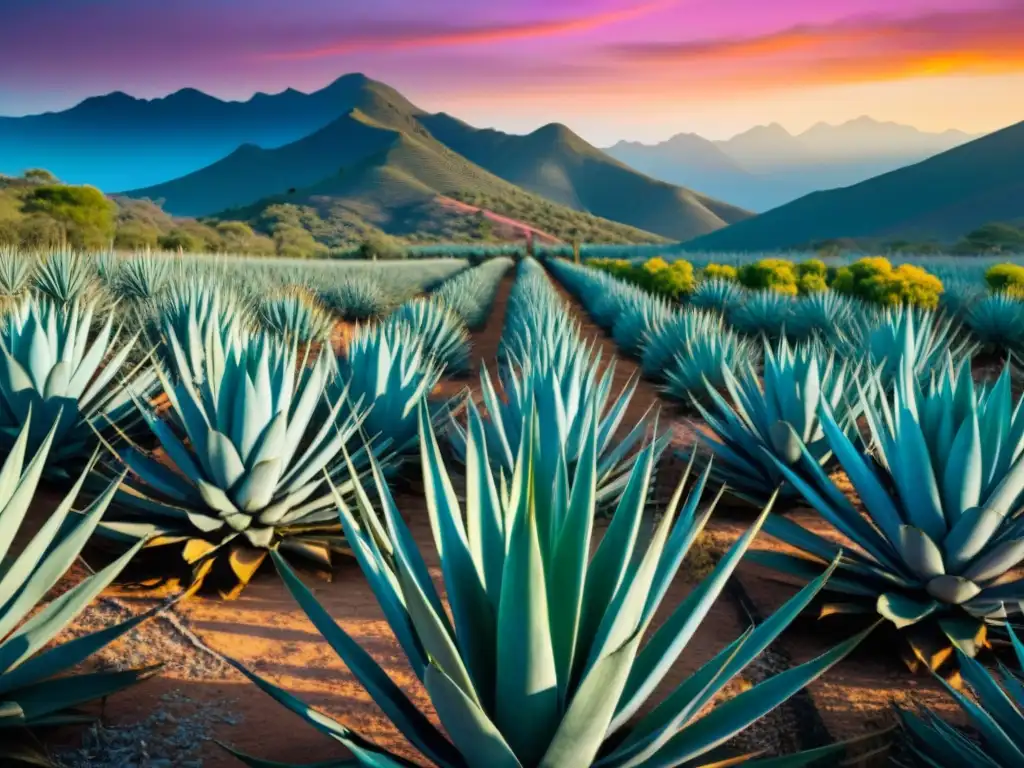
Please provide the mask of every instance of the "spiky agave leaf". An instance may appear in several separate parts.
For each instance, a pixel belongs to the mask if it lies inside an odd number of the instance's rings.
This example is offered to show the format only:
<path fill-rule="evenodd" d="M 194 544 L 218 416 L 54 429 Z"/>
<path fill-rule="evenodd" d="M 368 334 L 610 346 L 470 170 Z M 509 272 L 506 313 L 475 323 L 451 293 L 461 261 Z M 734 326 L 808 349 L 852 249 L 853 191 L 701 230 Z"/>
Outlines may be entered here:
<path fill-rule="evenodd" d="M 786 329 L 787 335 L 794 339 L 820 338 L 834 346 L 854 334 L 858 334 L 870 320 L 875 311 L 859 300 L 845 295 L 828 291 L 813 293 L 799 299 L 794 303 L 792 315 Z"/>
<path fill-rule="evenodd" d="M 62 476 L 77 472 L 98 444 L 95 429 L 110 435 L 113 429 L 129 430 L 137 419 L 131 397 L 144 397 L 154 389 L 155 377 L 151 371 L 126 370 L 126 363 L 139 335 L 127 336 L 121 327 L 115 328 L 113 313 L 97 317 L 95 299 L 85 304 L 77 300 L 61 305 L 44 298 L 28 297 L 0 321 L 0 445 L 7 451 L 32 412 L 37 416 L 29 438 L 29 449 L 37 450 L 52 423 L 56 422 L 57 438 L 55 448 L 48 453 L 47 473 Z"/>
<path fill-rule="evenodd" d="M 330 401 L 330 411 L 322 418 L 313 418 L 336 376 L 336 365 L 323 348 L 314 355 L 307 346 L 301 356 L 296 341 L 284 342 L 263 333 L 224 344 L 218 334 L 210 333 L 201 354 L 201 369 L 195 370 L 172 329 L 168 337 L 173 354 L 174 374 L 159 373 L 170 406 L 168 422 L 158 418 L 147 404 L 137 404 L 162 449 L 162 461 L 132 442 L 118 457 L 132 471 L 116 498 L 121 520 L 104 523 L 100 531 L 115 536 L 128 536 L 153 529 L 158 537 L 150 545 L 183 544 L 183 554 L 200 581 L 214 560 L 224 555 L 238 583 L 226 595 L 234 596 L 245 586 L 270 549 L 278 548 L 327 567 L 333 551 L 346 551 L 333 510 L 328 478 L 347 489 L 353 480 L 342 456 L 345 445 L 355 444 L 363 413 L 343 393 Z M 365 451 L 359 450 L 356 461 L 365 462 Z"/>
<path fill-rule="evenodd" d="M 792 345 L 783 339 L 775 345 L 765 343 L 763 376 L 759 377 L 751 362 L 741 365 L 737 376 L 727 369 L 722 370 L 726 393 L 721 395 L 709 380 L 704 386 L 710 402 L 706 405 L 696 398 L 692 401 L 709 426 L 712 434 L 698 433 L 700 440 L 714 455 L 713 476 L 736 494 L 759 505 L 781 488 L 783 498 L 799 498 L 799 491 L 778 467 L 779 461 L 786 466 L 798 464 L 805 452 L 818 471 L 830 460 L 832 453 L 818 416 L 819 406 L 824 402 L 835 412 L 844 432 L 852 429 L 857 412 L 849 403 L 857 401 L 849 396 L 858 374 L 819 345 Z"/>
<path fill-rule="evenodd" d="M 33 289 L 58 304 L 66 304 L 78 300 L 88 300 L 98 288 L 97 274 L 89 256 L 69 251 L 58 251 L 40 258 L 32 277 Z"/>
<path fill-rule="evenodd" d="M 103 569 L 88 576 L 38 610 L 46 596 L 71 567 L 103 515 L 116 488 L 116 480 L 79 515 L 70 509 L 83 485 L 88 469 L 20 551 L 12 550 L 12 543 L 26 517 L 50 450 L 58 438 L 59 424 L 50 427 L 35 452 L 29 451 L 31 417 L 24 424 L 0 470 L 0 559 L 6 566 L 0 574 L 0 762 L 32 762 L 37 765 L 49 764 L 33 743 L 20 738 L 28 728 L 86 722 L 91 719 L 77 709 L 82 704 L 103 699 L 153 674 L 154 668 L 72 674 L 72 670 L 83 661 L 154 614 L 158 608 L 101 631 L 58 644 L 53 641 L 117 575 L 142 545 L 141 541 Z"/>
<path fill-rule="evenodd" d="M 556 766 L 566 768 L 690 765 L 720 757 L 719 746 L 815 679 L 852 650 L 867 633 L 857 635 L 819 657 L 757 685 L 710 709 L 705 706 L 770 644 L 825 582 L 828 572 L 785 604 L 776 615 L 740 636 L 675 689 L 661 705 L 640 716 L 640 710 L 686 648 L 770 510 L 729 550 L 709 577 L 641 644 L 678 568 L 711 513 L 699 508 L 706 472 L 682 504 L 685 475 L 666 514 L 656 523 L 649 519 L 646 498 L 656 452 L 646 445 L 604 537 L 596 547 L 593 519 L 597 469 L 597 417 L 592 416 L 585 455 L 573 473 L 567 472 L 565 452 L 532 409 L 526 413 L 514 472 L 500 488 L 490 470 L 480 416 L 471 405 L 468 485 L 465 510 L 456 496 L 426 414 L 421 412 L 422 465 L 430 520 L 439 554 L 451 620 L 387 487 L 376 473 L 385 524 L 382 528 L 366 493 L 357 493 L 357 511 L 339 501 L 342 522 L 359 561 L 412 668 L 428 692 L 444 733 L 430 722 L 359 645 L 327 613 L 281 559 L 275 557 L 285 583 L 315 625 L 408 740 L 430 763 L 440 766 Z M 361 765 L 406 765 L 404 761 L 237 664 L 263 691 L 352 750 Z"/>
<path fill-rule="evenodd" d="M 398 307 L 385 321 L 387 325 L 406 325 L 421 340 L 425 353 L 432 358 L 449 374 L 461 374 L 469 371 L 469 334 L 465 324 L 460 317 L 443 303 L 434 299 L 413 299 Z"/>
<path fill-rule="evenodd" d="M 333 319 L 319 302 L 300 287 L 293 287 L 282 292 L 265 298 L 258 303 L 257 314 L 260 323 L 266 330 L 277 335 L 286 340 L 294 339 L 300 343 L 323 341 L 328 338 L 333 327 Z"/>
<path fill-rule="evenodd" d="M 1010 768 L 1024 764 L 1024 681 L 1020 678 L 1024 669 L 1024 647 L 1010 626 L 1008 630 L 1017 661 L 1018 670 L 1012 670 L 1000 662 L 998 677 L 974 659 L 958 650 L 962 678 L 970 691 L 958 690 L 939 675 L 938 680 L 960 706 L 977 736 L 972 736 L 946 722 L 932 710 L 926 707 L 921 714 L 903 708 L 897 709 L 911 754 L 924 765 L 936 768 Z"/>
<path fill-rule="evenodd" d="M 1024 597 L 1024 579 L 1010 575 L 1024 558 L 1024 408 L 1013 402 L 1008 368 L 992 388 L 977 387 L 970 378 L 969 360 L 954 370 L 951 359 L 926 389 L 920 384 L 912 358 L 907 357 L 890 400 L 886 399 L 881 380 L 876 375 L 872 389 L 862 393 L 862 408 L 871 436 L 860 438 L 860 451 L 827 406 L 818 413 L 825 437 L 863 505 L 863 514 L 819 468 L 808 450 L 802 447 L 800 462 L 775 462 L 777 467 L 827 522 L 855 545 L 844 550 L 837 577 L 828 587 L 847 605 L 879 613 L 904 632 L 912 650 L 911 665 L 939 666 L 950 658 L 953 645 L 971 655 L 986 642 L 987 630 L 1019 615 Z M 799 549 L 801 554 L 755 553 L 765 564 L 791 574 L 806 573 L 838 551 L 835 544 L 793 522 L 779 518 L 768 522 L 765 531 Z"/>

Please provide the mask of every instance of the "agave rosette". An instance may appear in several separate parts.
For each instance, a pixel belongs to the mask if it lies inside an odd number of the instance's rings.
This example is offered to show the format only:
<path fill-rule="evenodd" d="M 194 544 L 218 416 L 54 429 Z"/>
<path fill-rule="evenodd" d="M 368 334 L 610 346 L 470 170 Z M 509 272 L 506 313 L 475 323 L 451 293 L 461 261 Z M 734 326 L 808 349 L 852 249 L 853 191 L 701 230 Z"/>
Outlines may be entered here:
<path fill-rule="evenodd" d="M 797 300 L 792 296 L 772 290 L 746 291 L 743 301 L 733 307 L 728 315 L 729 321 L 735 330 L 746 335 L 775 340 L 784 336 L 792 319 Z"/>
<path fill-rule="evenodd" d="M 987 642 L 988 629 L 1016 619 L 1024 602 L 1024 579 L 1011 574 L 1024 558 L 1024 410 L 1012 400 L 1008 369 L 992 388 L 975 387 L 967 360 L 956 370 L 950 361 L 925 389 L 908 357 L 889 400 L 876 375 L 873 390 L 862 395 L 862 411 L 871 433 L 858 441 L 838 425 L 830 408 L 822 407 L 819 417 L 826 439 L 864 507 L 861 513 L 803 449 L 800 462 L 776 462 L 778 467 L 822 517 L 855 546 L 844 549 L 837 576 L 828 586 L 840 599 L 825 610 L 877 612 L 901 629 L 909 642 L 908 662 L 937 668 L 950 658 L 953 645 L 971 656 Z M 801 554 L 753 553 L 765 564 L 792 575 L 807 575 L 837 553 L 837 545 L 781 516 L 768 522 L 765 531 L 799 549 Z"/>
<path fill-rule="evenodd" d="M 661 379 L 665 378 L 667 369 L 680 350 L 686 349 L 693 341 L 701 337 L 711 337 L 734 332 L 725 326 L 722 318 L 714 313 L 699 310 L 688 309 L 675 312 L 666 320 L 649 327 L 645 336 L 641 358 L 641 367 L 645 376 Z"/>
<path fill-rule="evenodd" d="M 0 573 L 0 762 L 51 764 L 33 741 L 19 738 L 26 729 L 84 723 L 93 719 L 78 709 L 83 704 L 101 700 L 150 676 L 156 668 L 129 669 L 76 674 L 72 671 L 83 661 L 154 614 L 157 608 L 105 629 L 58 644 L 55 638 L 109 585 L 141 547 L 142 541 L 100 570 L 88 576 L 47 602 L 46 597 L 73 565 L 108 507 L 118 482 L 113 482 L 79 514 L 70 509 L 83 486 L 88 468 L 24 546 L 16 551 L 11 546 L 25 520 L 51 449 L 58 439 L 59 425 L 53 424 L 33 453 L 29 448 L 32 419 L 28 418 L 0 469 L 0 559 L 6 566 Z"/>
<path fill-rule="evenodd" d="M 435 297 L 458 315 L 470 330 L 476 330 L 483 327 L 489 314 L 499 284 L 512 265 L 512 260 L 506 257 L 490 258 L 479 266 L 465 270 L 445 282 L 435 293 Z"/>
<path fill-rule="evenodd" d="M 701 280 L 696 286 L 689 298 L 689 304 L 696 308 L 712 311 L 725 315 L 745 300 L 746 290 L 734 280 L 730 280 L 719 277 Z"/>
<path fill-rule="evenodd" d="M 144 396 L 152 391 L 156 380 L 151 371 L 129 372 L 122 370 L 138 336 L 125 337 L 120 328 L 114 328 L 114 316 L 110 312 L 97 331 L 93 331 L 96 299 L 84 303 L 76 299 L 62 306 L 42 297 L 27 297 L 0 320 L 0 444 L 8 450 L 33 412 L 36 416 L 29 440 L 30 450 L 37 450 L 51 425 L 56 423 L 57 437 L 55 448 L 48 452 L 48 473 L 66 476 L 71 464 L 84 462 L 97 446 L 96 430 L 110 434 L 112 429 L 128 430 L 137 421 L 132 396 Z"/>
<path fill-rule="evenodd" d="M 698 433 L 701 441 L 714 455 L 713 476 L 737 495 L 761 504 L 779 488 L 784 499 L 799 498 L 799 490 L 789 482 L 779 466 L 799 464 L 805 454 L 818 470 L 829 462 L 832 454 L 818 415 L 820 405 L 825 402 L 838 416 L 843 431 L 853 430 L 857 410 L 849 405 L 856 400 L 849 397 L 856 380 L 856 372 L 818 345 L 792 344 L 783 339 L 775 345 L 765 343 L 763 372 L 760 377 L 750 361 L 740 366 L 738 375 L 724 367 L 721 371 L 726 395 L 720 394 L 709 381 L 704 386 L 710 402 L 705 406 L 697 397 L 692 400 L 713 434 Z"/>
<path fill-rule="evenodd" d="M 160 356 L 171 371 L 177 370 L 170 349 L 170 337 L 174 336 L 187 357 L 189 370 L 200 371 L 203 366 L 203 356 L 212 334 L 218 334 L 221 347 L 230 347 L 245 340 L 250 334 L 251 317 L 247 307 L 233 293 L 222 290 L 216 282 L 205 282 L 193 278 L 173 283 L 160 304 L 149 332 L 159 343 Z"/>
<path fill-rule="evenodd" d="M 366 275 L 354 275 L 344 275 L 321 291 L 321 299 L 329 309 L 345 321 L 359 321 L 372 319 L 384 314 L 390 304 L 379 279 Z"/>
<path fill-rule="evenodd" d="M 295 286 L 259 301 L 256 317 L 264 329 L 286 340 L 294 340 L 300 343 L 323 342 L 329 337 L 333 328 L 333 318 L 306 289 Z"/>
<path fill-rule="evenodd" d="M 469 371 L 470 355 L 469 334 L 465 324 L 459 316 L 442 302 L 436 299 L 414 299 L 398 307 L 384 322 L 388 325 L 407 325 L 420 340 L 427 355 L 432 358 L 446 371 L 451 374 L 461 374 Z"/>
<path fill-rule="evenodd" d="M 648 518 L 647 496 L 655 458 L 653 445 L 643 449 L 605 535 L 597 542 L 593 522 L 597 489 L 597 416 L 591 416 L 582 459 L 571 473 L 556 437 L 532 411 L 525 414 L 514 472 L 500 483 L 490 471 L 482 418 L 469 406 L 466 504 L 460 505 L 425 413 L 421 414 L 422 463 L 427 505 L 451 617 L 380 473 L 375 473 L 383 523 L 364 492 L 357 492 L 355 510 L 339 501 L 342 522 L 355 554 L 414 673 L 425 687 L 443 730 L 435 725 L 327 612 L 275 552 L 274 557 L 287 587 L 329 644 L 428 764 L 450 768 L 471 766 L 649 768 L 656 766 L 734 764 L 757 756 L 729 754 L 721 745 L 825 672 L 858 644 L 864 632 L 817 657 L 710 707 L 712 700 L 770 644 L 818 591 L 828 574 L 799 592 L 772 617 L 738 637 L 677 687 L 653 710 L 644 706 L 683 652 L 724 587 L 765 516 L 738 540 L 706 579 L 652 632 L 653 620 L 686 553 L 709 518 L 711 509 L 699 509 L 705 473 L 683 503 L 684 476 L 665 515 L 656 523 Z M 349 749 L 362 766 L 413 765 L 236 663 L 249 678 L 280 703 Z M 840 749 L 831 747 L 784 759 L 783 765 L 803 765 Z M 249 766 L 265 764 L 239 754 Z"/>
<path fill-rule="evenodd" d="M 97 273 L 94 262 L 90 257 L 72 251 L 59 251 L 40 258 L 32 275 L 32 288 L 38 293 L 58 304 L 65 304 L 80 300 L 85 301 L 92 298 L 98 287 Z"/>
<path fill-rule="evenodd" d="M 32 268 L 32 262 L 26 255 L 11 247 L 0 247 L 0 310 L 14 304 L 24 296 L 28 286 Z"/>
<path fill-rule="evenodd" d="M 140 253 L 119 261 L 113 281 L 113 289 L 120 298 L 141 302 L 152 302 L 160 298 L 171 280 L 173 261 L 167 256 L 149 253 Z"/>
<path fill-rule="evenodd" d="M 622 302 L 612 330 L 612 337 L 619 349 L 625 354 L 632 356 L 641 356 L 650 329 L 671 322 L 673 315 L 677 314 L 670 300 L 644 293 L 627 299 Z"/>
<path fill-rule="evenodd" d="M 828 291 L 819 291 L 800 298 L 794 303 L 792 315 L 786 330 L 789 337 L 800 339 L 819 338 L 833 345 L 838 345 L 845 339 L 861 331 L 874 312 L 860 301 L 841 294 Z"/>
<path fill-rule="evenodd" d="M 687 404 L 694 399 L 705 401 L 710 397 L 708 388 L 720 392 L 726 390 L 726 371 L 735 374 L 743 365 L 751 365 L 756 358 L 754 345 L 748 340 L 741 337 L 730 328 L 722 326 L 717 332 L 694 333 L 682 338 L 669 362 L 662 363 L 661 368 L 665 381 L 664 391 L 670 396 Z"/>
<path fill-rule="evenodd" d="M 346 446 L 357 445 L 363 412 L 342 392 L 331 400 L 329 411 L 323 418 L 313 418 L 335 379 L 337 368 L 327 352 L 312 353 L 307 345 L 301 355 L 296 341 L 284 342 L 264 334 L 223 345 L 219 333 L 209 333 L 205 347 L 187 354 L 172 329 L 168 336 L 175 374 L 159 373 L 170 406 L 167 422 L 140 403 L 140 410 L 163 450 L 163 460 L 130 442 L 119 458 L 132 471 L 117 497 L 122 519 L 104 524 L 102 531 L 118 537 L 153 535 L 150 546 L 182 544 L 184 558 L 193 567 L 195 581 L 200 582 L 218 557 L 225 555 L 237 581 L 225 594 L 235 596 L 248 582 L 270 549 L 279 549 L 327 568 L 333 552 L 347 552 L 336 520 L 328 478 L 344 491 L 352 485 L 351 464 L 344 459 Z M 364 466 L 365 451 L 359 450 L 354 461 Z M 202 368 L 195 370 L 189 361 L 199 356 Z"/>
<path fill-rule="evenodd" d="M 864 326 L 862 333 L 852 333 L 843 353 L 856 359 L 868 358 L 873 366 L 878 367 L 883 381 L 888 385 L 894 382 L 908 362 L 913 372 L 925 382 L 929 380 L 933 372 L 942 367 L 948 357 L 952 358 L 955 365 L 974 354 L 978 347 L 955 319 L 933 311 L 907 306 L 888 307 L 878 314 L 876 319 Z"/>
<path fill-rule="evenodd" d="M 418 439 L 417 408 L 429 395 L 441 378 L 441 368 L 426 353 L 422 341 L 407 324 L 373 324 L 360 329 L 350 341 L 345 356 L 338 360 L 340 374 L 335 387 L 336 391 L 348 390 L 348 402 L 365 406 L 366 413 L 362 426 L 363 433 L 378 453 L 400 459 L 416 447 Z"/>
<path fill-rule="evenodd" d="M 1019 356 L 1024 350 L 1024 300 L 1004 292 L 990 295 L 972 305 L 966 313 L 965 324 L 970 330 L 973 336 L 987 348 L 1010 352 Z"/>

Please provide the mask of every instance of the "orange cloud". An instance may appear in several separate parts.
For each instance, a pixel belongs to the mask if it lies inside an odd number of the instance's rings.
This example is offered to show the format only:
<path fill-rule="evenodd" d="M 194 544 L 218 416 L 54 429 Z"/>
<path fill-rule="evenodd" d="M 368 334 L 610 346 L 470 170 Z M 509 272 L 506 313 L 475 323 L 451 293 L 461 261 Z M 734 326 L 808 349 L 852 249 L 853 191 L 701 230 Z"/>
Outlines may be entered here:
<path fill-rule="evenodd" d="M 1024 71 L 1024 5 L 1015 0 L 1003 6 L 986 10 L 934 14 L 908 19 L 853 19 L 830 25 L 795 27 L 756 37 L 623 45 L 611 49 L 618 60 L 647 70 L 654 63 L 671 72 L 673 64 L 686 65 L 688 74 L 705 78 L 701 89 L 726 82 L 731 86 L 757 87 L 841 84 L 949 75 L 1005 74 Z"/>
<path fill-rule="evenodd" d="M 264 58 L 280 60 L 294 60 L 313 59 L 369 50 L 390 50 L 445 46 L 470 45 L 546 37 L 582 32 L 643 17 L 676 5 L 677 0 L 657 0 L 633 7 L 563 20 L 470 27 L 464 28 L 425 30 L 421 32 L 374 35 L 367 35 L 341 40 L 319 48 L 267 54 Z"/>

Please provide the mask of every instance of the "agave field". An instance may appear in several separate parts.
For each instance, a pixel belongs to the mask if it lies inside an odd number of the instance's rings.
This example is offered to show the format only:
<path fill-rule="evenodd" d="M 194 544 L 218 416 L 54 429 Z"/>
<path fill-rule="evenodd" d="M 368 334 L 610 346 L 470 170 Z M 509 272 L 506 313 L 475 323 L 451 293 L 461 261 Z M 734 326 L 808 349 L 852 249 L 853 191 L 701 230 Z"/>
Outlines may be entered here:
<path fill-rule="evenodd" d="M 937 264 L 943 290 L 936 306 L 870 302 L 803 270 L 798 291 L 754 290 L 705 265 L 672 271 L 672 292 L 549 252 L 538 258 L 508 249 L 501 253 L 392 262 L 296 261 L 165 254 L 0 254 L 0 763 L 70 766 L 404 766 L 554 768 L 748 765 L 775 768 L 821 765 L 1024 766 L 1024 421 L 1015 358 L 1024 340 L 1020 293 L 993 284 L 991 269 Z"/>

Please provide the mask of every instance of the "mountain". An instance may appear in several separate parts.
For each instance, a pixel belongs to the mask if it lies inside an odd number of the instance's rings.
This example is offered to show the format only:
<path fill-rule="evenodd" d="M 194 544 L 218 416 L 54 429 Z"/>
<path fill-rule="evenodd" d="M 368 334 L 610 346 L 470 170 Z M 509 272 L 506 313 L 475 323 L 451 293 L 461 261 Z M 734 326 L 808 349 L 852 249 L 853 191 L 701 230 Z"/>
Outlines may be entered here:
<path fill-rule="evenodd" d="M 67 111 L 22 117 L 0 117 L 0 173 L 15 175 L 30 167 L 43 167 L 68 183 L 88 183 L 107 191 L 140 188 L 188 174 L 220 159 L 247 143 L 267 148 L 285 145 L 317 130 L 358 106 L 368 89 L 411 112 L 417 111 L 397 91 L 357 73 L 343 76 L 323 89 L 307 94 L 291 89 L 272 95 L 257 93 L 245 102 L 223 101 L 193 89 L 184 89 L 158 99 L 138 99 L 119 92 L 87 99 Z"/>
<path fill-rule="evenodd" d="M 491 129 L 478 129 L 446 114 L 423 115 L 417 119 L 437 139 L 465 158 L 516 185 L 566 206 L 673 238 L 683 238 L 685 232 L 709 232 L 750 216 L 745 210 L 684 188 L 656 180 L 622 163 L 588 143 L 563 125 L 554 123 L 546 125 L 525 136 L 508 134 Z"/>
<path fill-rule="evenodd" d="M 813 193 L 756 217 L 683 244 L 685 250 L 726 250 L 753 251 L 783 249 L 836 238 L 936 239 L 947 243 L 986 223 L 994 221 L 1015 221 L 1024 217 L 1024 121 L 919 162 L 845 188 Z"/>
<path fill-rule="evenodd" d="M 712 142 L 691 134 L 681 134 L 654 146 L 622 141 L 606 150 L 608 154 L 641 171 L 667 182 L 685 186 L 758 212 L 768 210 L 815 191 L 847 186 L 922 160 L 971 140 L 971 135 L 958 131 L 928 133 L 909 126 L 862 117 L 837 125 L 820 123 L 795 136 L 776 123 L 754 127 L 727 140 Z M 680 137 L 694 137 L 685 142 Z"/>
<path fill-rule="evenodd" d="M 347 93 L 344 112 L 317 131 L 282 146 L 266 149 L 247 143 L 218 161 L 167 182 L 124 192 L 127 196 L 161 201 L 166 210 L 177 215 L 206 216 L 228 209 L 243 208 L 266 198 L 289 202 L 305 195 L 324 197 L 322 180 L 353 206 L 351 177 L 369 173 L 365 162 L 385 163 L 371 172 L 379 179 L 400 180 L 410 187 L 393 199 L 404 200 L 412 188 L 469 202 L 467 196 L 482 198 L 501 208 L 519 210 L 524 190 L 557 205 L 641 231 L 676 240 L 689 239 L 750 216 L 747 211 L 677 186 L 655 180 L 611 158 L 563 126 L 551 123 L 524 137 L 476 128 L 445 114 L 428 115 L 392 90 L 369 79 Z M 402 137 L 412 140 L 422 161 L 424 151 L 448 164 L 443 179 L 432 171 L 426 181 L 407 167 L 406 153 L 388 151 Z M 390 197 L 368 185 L 361 194 L 379 199 Z M 406 164 L 385 167 L 400 157 Z M 546 203 L 547 215 L 555 215 Z"/>
<path fill-rule="evenodd" d="M 378 229 L 395 236 L 417 239 L 471 239 L 498 229 L 511 230 L 511 236 L 521 238 L 526 231 L 536 232 L 542 240 L 568 239 L 576 233 L 584 240 L 611 242 L 665 242 L 663 237 L 567 208 L 532 194 L 480 168 L 425 133 L 392 129 L 378 124 L 375 128 L 380 149 L 304 188 L 260 199 L 252 204 L 221 212 L 220 218 L 245 220 L 257 224 L 283 205 L 296 207 L 315 222 L 314 229 L 326 227 L 347 232 Z M 293 146 L 278 151 L 294 151 Z"/>

